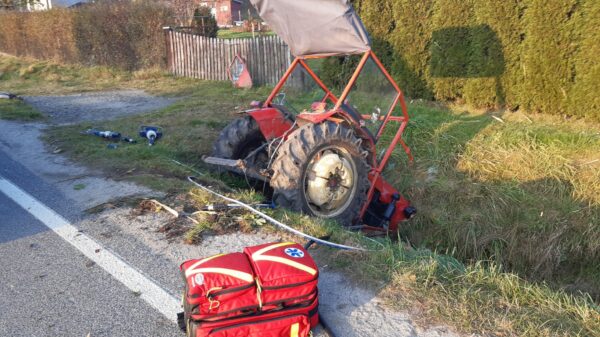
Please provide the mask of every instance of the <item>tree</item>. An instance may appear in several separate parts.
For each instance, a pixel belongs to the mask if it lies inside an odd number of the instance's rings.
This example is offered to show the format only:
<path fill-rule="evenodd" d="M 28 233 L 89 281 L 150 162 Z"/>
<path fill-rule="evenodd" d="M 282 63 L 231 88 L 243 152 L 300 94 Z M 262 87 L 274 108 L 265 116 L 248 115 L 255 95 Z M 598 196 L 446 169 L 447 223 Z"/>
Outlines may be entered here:
<path fill-rule="evenodd" d="M 213 16 L 209 7 L 202 7 L 195 9 L 194 13 L 193 24 L 193 28 L 195 33 L 199 35 L 207 37 L 216 38 L 219 29 L 217 23 L 216 18 Z"/>

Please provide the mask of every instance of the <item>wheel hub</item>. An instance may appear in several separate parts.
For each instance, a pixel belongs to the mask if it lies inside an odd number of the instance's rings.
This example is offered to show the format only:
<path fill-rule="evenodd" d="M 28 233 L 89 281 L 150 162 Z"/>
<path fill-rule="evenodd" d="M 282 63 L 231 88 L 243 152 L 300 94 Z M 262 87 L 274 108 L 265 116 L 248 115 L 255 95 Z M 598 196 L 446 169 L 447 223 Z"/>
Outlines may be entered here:
<path fill-rule="evenodd" d="M 331 151 L 327 151 L 317 156 L 312 161 L 307 181 L 306 192 L 308 198 L 311 203 L 327 210 L 334 210 L 342 206 L 348 199 L 353 189 L 354 180 L 352 167 L 348 160 L 341 156 Z"/>

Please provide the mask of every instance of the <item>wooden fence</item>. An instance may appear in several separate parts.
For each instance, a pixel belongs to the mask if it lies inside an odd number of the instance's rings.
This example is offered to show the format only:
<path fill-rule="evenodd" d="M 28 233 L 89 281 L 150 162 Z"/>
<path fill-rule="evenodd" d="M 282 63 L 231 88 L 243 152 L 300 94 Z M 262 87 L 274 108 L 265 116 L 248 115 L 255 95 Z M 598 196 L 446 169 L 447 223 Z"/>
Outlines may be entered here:
<path fill-rule="evenodd" d="M 292 59 L 289 48 L 279 37 L 275 36 L 241 39 L 222 39 L 208 38 L 192 34 L 165 29 L 168 68 L 170 72 L 178 76 L 182 76 L 210 80 L 229 80 L 228 69 L 232 62 L 235 55 L 239 53 L 245 60 L 255 85 L 276 84 L 291 63 Z"/>

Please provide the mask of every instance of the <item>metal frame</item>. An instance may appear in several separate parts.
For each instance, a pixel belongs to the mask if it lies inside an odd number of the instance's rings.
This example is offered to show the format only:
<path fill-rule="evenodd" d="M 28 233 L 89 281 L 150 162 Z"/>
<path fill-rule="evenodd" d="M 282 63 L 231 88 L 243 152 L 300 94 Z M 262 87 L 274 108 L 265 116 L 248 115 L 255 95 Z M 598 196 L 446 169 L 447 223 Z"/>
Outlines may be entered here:
<path fill-rule="evenodd" d="M 403 93 L 392 77 L 372 50 L 363 54 L 363 55 L 358 65 L 340 97 L 338 98 L 329 90 L 318 76 L 314 73 L 305 60 L 331 57 L 331 55 L 323 55 L 307 57 L 296 57 L 264 103 L 265 108 L 270 107 L 273 100 L 285 84 L 295 69 L 298 65 L 302 66 L 326 94 L 323 101 L 330 99 L 336 106 L 328 112 L 321 114 L 324 119 L 336 120 L 333 116 L 338 115 L 347 120 L 352 120 L 359 123 L 346 112 L 342 109 L 342 105 L 349 95 L 353 87 L 369 59 L 373 60 L 378 68 L 391 84 L 397 93 L 389 110 L 385 116 L 381 117 L 382 122 L 372 144 L 374 149 L 377 141 L 382 135 L 389 122 L 394 122 L 401 123 L 379 164 L 376 158 L 373 159 L 375 165 L 370 172 L 369 177 L 372 183 L 368 195 L 367 202 L 360 211 L 360 218 L 363 218 L 368 208 L 376 189 L 376 183 L 382 178 L 381 175 L 391 156 L 397 145 L 400 144 L 412 163 L 413 159 L 410 149 L 402 139 L 402 135 L 409 121 L 409 117 L 406 104 Z M 403 116 L 394 116 L 392 115 L 399 103 Z M 361 133 L 366 134 L 361 126 L 354 125 Z M 363 120 L 371 118 L 367 115 L 361 115 Z M 366 136 L 367 140 L 372 137 Z"/>

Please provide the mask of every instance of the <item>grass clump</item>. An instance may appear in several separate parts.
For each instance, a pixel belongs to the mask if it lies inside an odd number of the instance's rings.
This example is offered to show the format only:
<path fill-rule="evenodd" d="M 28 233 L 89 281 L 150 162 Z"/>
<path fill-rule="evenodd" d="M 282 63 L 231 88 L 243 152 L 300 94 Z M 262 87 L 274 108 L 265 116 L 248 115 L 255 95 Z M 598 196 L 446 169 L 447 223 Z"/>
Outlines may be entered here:
<path fill-rule="evenodd" d="M 458 108 L 444 112 L 419 103 L 412 107 L 412 124 L 407 130 L 407 143 L 411 146 L 416 159 L 412 167 L 408 166 L 401 153 L 394 154 L 393 163 L 384 174 L 394 186 L 400 186 L 419 209 L 419 216 L 402 227 L 401 232 L 412 244 L 448 253 L 462 261 L 492 260 L 507 271 L 514 272 L 530 280 L 545 281 L 572 291 L 585 291 L 598 299 L 600 286 L 600 208 L 600 164 L 598 149 L 600 145 L 600 126 L 584 120 L 566 122 L 561 118 L 549 116 L 527 116 L 521 113 L 494 114 L 482 113 L 467 113 Z"/>
<path fill-rule="evenodd" d="M 12 120 L 25 121 L 30 121 L 41 120 L 44 116 L 38 111 L 34 108 L 30 106 L 19 100 L 0 99 L 0 119 Z"/>

